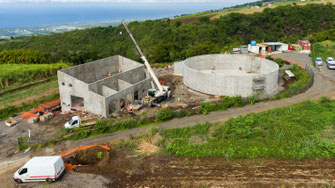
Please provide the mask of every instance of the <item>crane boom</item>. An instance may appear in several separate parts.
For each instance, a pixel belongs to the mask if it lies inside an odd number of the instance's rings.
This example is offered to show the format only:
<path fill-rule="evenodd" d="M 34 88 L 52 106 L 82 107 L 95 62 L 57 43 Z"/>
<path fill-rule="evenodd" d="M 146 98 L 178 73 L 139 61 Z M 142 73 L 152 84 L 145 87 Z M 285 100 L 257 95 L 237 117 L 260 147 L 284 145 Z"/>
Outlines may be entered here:
<path fill-rule="evenodd" d="M 129 35 L 136 48 L 140 55 L 142 60 L 143 60 L 146 67 L 150 75 L 154 81 L 160 92 L 164 92 L 163 89 L 163 88 L 160 83 L 158 79 L 152 69 L 148 61 L 138 45 L 132 34 L 125 23 L 123 19 L 122 22 L 122 23 Z"/>

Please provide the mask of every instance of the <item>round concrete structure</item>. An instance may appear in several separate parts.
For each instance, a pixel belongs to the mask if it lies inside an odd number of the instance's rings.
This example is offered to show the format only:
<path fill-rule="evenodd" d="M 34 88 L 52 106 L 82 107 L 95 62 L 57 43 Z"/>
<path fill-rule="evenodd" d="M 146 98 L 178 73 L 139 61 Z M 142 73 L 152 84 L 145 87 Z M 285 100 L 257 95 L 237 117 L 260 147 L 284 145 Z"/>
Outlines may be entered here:
<path fill-rule="evenodd" d="M 238 95 L 245 97 L 259 93 L 266 94 L 270 94 L 278 88 L 278 74 L 279 66 L 274 62 L 266 59 L 244 55 L 228 55 L 218 54 L 216 55 L 205 55 L 193 57 L 181 62 L 175 63 L 175 73 L 183 75 L 183 81 L 185 85 L 191 89 L 207 94 L 221 96 L 234 96 Z"/>

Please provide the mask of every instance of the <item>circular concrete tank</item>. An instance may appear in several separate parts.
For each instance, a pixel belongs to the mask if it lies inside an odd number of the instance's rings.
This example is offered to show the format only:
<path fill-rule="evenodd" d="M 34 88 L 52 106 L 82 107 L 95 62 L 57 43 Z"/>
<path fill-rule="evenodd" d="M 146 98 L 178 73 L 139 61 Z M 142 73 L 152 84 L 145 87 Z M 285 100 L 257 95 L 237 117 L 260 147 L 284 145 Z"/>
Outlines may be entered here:
<path fill-rule="evenodd" d="M 266 59 L 244 55 L 227 55 L 220 54 L 216 55 L 205 55 L 193 57 L 179 63 L 178 68 L 182 75 L 184 84 L 191 89 L 204 93 L 212 95 L 225 96 L 234 96 L 238 95 L 245 97 L 259 93 L 266 94 L 270 94 L 278 88 L 278 74 L 279 66 L 274 62 Z"/>

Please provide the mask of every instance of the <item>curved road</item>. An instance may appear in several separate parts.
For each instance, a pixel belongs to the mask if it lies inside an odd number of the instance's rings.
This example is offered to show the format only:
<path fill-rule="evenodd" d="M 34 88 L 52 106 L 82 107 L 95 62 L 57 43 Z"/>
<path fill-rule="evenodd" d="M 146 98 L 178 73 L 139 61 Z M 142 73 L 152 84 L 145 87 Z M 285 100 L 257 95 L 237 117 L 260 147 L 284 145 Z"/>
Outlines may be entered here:
<path fill-rule="evenodd" d="M 335 71 L 328 70 L 326 64 L 318 70 L 312 66 L 312 61 L 310 57 L 306 54 L 302 54 L 295 52 L 287 53 L 277 54 L 273 57 L 279 57 L 284 59 L 292 63 L 298 64 L 299 66 L 304 67 L 308 65 L 312 68 L 315 74 L 313 86 L 304 93 L 285 99 L 267 102 L 262 102 L 252 105 L 248 105 L 244 107 L 238 108 L 234 108 L 219 112 L 212 112 L 207 115 L 195 115 L 190 117 L 186 117 L 181 119 L 174 119 L 170 121 L 158 124 L 153 125 L 153 127 L 166 128 L 178 128 L 183 127 L 192 126 L 198 123 L 211 122 L 213 123 L 218 122 L 222 123 L 230 118 L 232 118 L 250 113 L 255 113 L 289 105 L 307 100 L 318 99 L 323 96 L 327 96 L 332 97 L 335 93 Z M 100 136 L 87 138 L 85 139 L 66 143 L 64 148 L 72 148 L 84 144 L 93 144 L 110 140 L 117 139 L 146 132 L 149 128 L 148 125 L 147 127 L 143 127 L 126 130 Z"/>

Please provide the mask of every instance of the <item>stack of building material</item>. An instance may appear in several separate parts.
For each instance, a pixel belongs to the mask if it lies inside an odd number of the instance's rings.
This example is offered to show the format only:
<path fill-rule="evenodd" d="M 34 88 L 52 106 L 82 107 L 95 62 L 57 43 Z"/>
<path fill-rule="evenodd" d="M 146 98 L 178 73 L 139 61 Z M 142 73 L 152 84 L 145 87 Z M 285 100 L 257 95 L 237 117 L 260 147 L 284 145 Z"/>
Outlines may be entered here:
<path fill-rule="evenodd" d="M 32 117 L 28 119 L 28 123 L 30 123 L 30 124 L 38 122 L 38 118 L 36 117 Z"/>
<path fill-rule="evenodd" d="M 45 114 L 41 116 L 40 117 L 40 121 L 43 122 L 48 120 L 54 117 L 54 114 L 50 112 Z"/>

